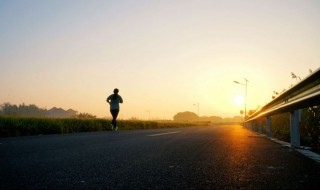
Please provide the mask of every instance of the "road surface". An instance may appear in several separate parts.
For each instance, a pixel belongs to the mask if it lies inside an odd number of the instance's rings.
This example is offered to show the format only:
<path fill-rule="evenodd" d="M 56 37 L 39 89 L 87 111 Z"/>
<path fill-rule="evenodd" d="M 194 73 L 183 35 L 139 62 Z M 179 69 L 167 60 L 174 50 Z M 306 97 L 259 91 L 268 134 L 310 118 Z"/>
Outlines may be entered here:
<path fill-rule="evenodd" d="M 320 168 L 319 164 L 289 148 L 280 145 L 272 141 L 258 136 L 254 133 L 239 126 L 217 126 L 146 130 L 84 133 L 10 138 L 0 138 L 0 189 L 135 189 L 282 189 L 316 189 L 320 184 Z"/>

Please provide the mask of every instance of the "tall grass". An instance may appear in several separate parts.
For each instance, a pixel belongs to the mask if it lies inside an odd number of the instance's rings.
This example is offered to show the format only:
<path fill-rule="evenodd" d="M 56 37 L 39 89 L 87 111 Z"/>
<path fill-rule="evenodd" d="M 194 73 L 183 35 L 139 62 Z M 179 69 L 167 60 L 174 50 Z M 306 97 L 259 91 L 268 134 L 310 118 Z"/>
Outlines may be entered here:
<path fill-rule="evenodd" d="M 72 118 L 68 119 L 44 118 L 13 117 L 6 117 L 2 116 L 0 119 L 0 137 L 6 137 L 23 136 L 36 135 L 59 134 L 70 133 L 85 132 L 102 131 L 106 131 L 110 130 L 109 126 L 111 122 L 110 120 L 100 119 L 76 119 Z M 149 129 L 162 128 L 181 127 L 201 125 L 207 125 L 204 123 L 200 124 L 190 123 L 178 123 L 164 122 L 144 121 L 140 121 L 120 120 L 118 122 L 119 130 Z"/>
<path fill-rule="evenodd" d="M 34 118 L 12 117 L 0 117 L 0 137 L 24 136 L 31 135 L 61 134 L 66 133 L 79 132 L 100 131 L 108 129 L 108 120 L 98 119 L 93 120 L 85 119 L 62 119 L 40 118 Z"/>

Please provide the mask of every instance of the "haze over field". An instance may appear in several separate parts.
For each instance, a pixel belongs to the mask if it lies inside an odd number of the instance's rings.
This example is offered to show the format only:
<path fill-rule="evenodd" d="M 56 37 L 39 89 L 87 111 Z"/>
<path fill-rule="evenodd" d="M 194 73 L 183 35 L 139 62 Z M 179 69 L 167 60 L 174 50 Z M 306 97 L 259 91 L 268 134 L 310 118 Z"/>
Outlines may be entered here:
<path fill-rule="evenodd" d="M 290 76 L 292 72 L 303 79 L 309 74 L 309 69 L 314 70 L 320 68 L 320 0 L 267 0 L 234 0 L 226 1 L 220 0 L 134 1 L 124 0 L 110 1 L 60 0 L 52 1 L 30 0 L 1 0 L 0 7 L 0 103 L 9 102 L 13 104 L 35 104 L 41 107 L 58 107 L 91 113 L 99 117 L 110 116 L 109 108 L 105 100 L 112 92 L 114 88 L 119 88 L 119 94 L 124 98 L 119 117 L 124 119 L 133 117 L 142 118 L 172 119 L 176 113 L 184 111 L 198 112 L 198 107 L 193 104 L 199 103 L 200 115 L 227 117 L 237 115 L 243 107 L 244 85 L 236 85 L 233 81 L 245 82 L 244 78 L 248 79 L 248 99 L 247 110 L 256 108 L 270 101 L 274 91 L 282 92 L 298 81 Z"/>

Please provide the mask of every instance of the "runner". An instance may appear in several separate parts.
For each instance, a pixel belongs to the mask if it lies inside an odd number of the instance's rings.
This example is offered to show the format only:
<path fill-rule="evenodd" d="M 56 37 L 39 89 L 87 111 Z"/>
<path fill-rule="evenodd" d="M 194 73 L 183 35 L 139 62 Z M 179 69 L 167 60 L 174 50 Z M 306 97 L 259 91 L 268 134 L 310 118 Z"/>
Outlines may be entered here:
<path fill-rule="evenodd" d="M 116 121 L 118 114 L 120 110 L 120 108 L 119 103 L 123 103 L 123 101 L 122 97 L 118 94 L 119 92 L 119 91 L 116 87 L 113 92 L 115 93 L 113 94 L 111 94 L 106 100 L 110 105 L 110 111 L 113 119 L 112 120 L 111 126 L 111 130 L 117 131 L 118 129 L 117 123 Z"/>

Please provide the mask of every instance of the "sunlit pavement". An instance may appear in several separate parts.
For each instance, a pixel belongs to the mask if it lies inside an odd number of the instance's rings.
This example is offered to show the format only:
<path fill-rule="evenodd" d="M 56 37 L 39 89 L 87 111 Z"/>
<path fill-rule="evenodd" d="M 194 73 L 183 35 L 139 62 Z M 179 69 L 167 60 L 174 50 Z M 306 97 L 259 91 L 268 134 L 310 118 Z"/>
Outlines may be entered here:
<path fill-rule="evenodd" d="M 261 137 L 239 126 L 209 126 L 207 127 L 198 127 L 167 129 L 130 131 L 87 133 L 11 138 L 0 138 L 0 189 L 239 189 L 316 189 L 320 184 L 320 164 L 287 147 Z"/>

